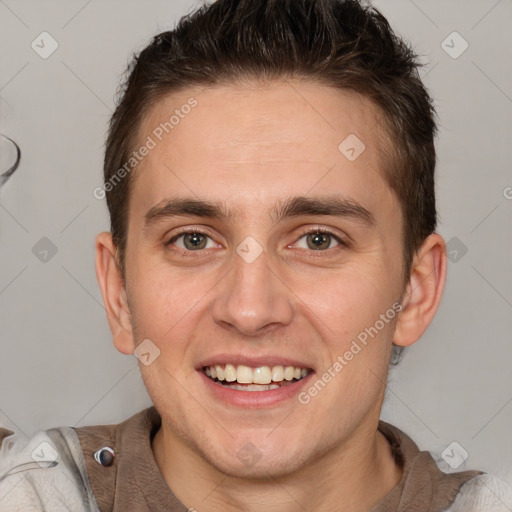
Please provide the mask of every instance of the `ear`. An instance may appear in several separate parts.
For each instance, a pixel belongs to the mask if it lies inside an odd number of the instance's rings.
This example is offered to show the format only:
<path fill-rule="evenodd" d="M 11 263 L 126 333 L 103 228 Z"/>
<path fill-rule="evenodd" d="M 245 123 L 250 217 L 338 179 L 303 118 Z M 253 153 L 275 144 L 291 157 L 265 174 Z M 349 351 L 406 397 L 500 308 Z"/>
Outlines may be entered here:
<path fill-rule="evenodd" d="M 130 311 L 128 306 L 126 292 L 120 269 L 116 258 L 117 248 L 113 242 L 111 233 L 107 232 L 102 232 L 96 238 L 96 275 L 101 291 L 114 344 L 117 349 L 123 354 L 132 355 L 134 350 Z"/>
<path fill-rule="evenodd" d="M 399 315 L 393 339 L 394 344 L 401 346 L 409 346 L 416 342 L 423 334 L 432 320 L 440 304 L 446 280 L 447 264 L 446 245 L 444 240 L 439 234 L 435 233 L 427 237 L 415 255 L 411 267 L 411 273 L 402 304 L 403 308 Z"/>

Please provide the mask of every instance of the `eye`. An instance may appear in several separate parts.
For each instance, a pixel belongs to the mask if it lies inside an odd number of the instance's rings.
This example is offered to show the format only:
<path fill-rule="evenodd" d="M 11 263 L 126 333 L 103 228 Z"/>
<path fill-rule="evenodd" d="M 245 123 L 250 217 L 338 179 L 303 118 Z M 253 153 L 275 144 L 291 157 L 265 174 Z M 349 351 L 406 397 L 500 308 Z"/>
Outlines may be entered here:
<path fill-rule="evenodd" d="M 345 246 L 347 245 L 337 236 L 333 233 L 323 228 L 316 228 L 302 233 L 297 242 L 299 247 L 305 249 L 310 249 L 316 251 L 325 251 L 340 246 L 340 245 Z M 303 238 L 304 242 L 300 243 Z"/>
<path fill-rule="evenodd" d="M 322 228 L 314 228 L 302 233 L 296 243 L 299 248 L 323 252 L 341 246 L 348 246 L 339 236 L 326 229 Z M 207 233 L 196 229 L 192 229 L 187 231 L 183 231 L 174 236 L 165 243 L 165 246 L 173 245 L 185 252 L 194 252 L 214 248 L 218 246 Z"/>
<path fill-rule="evenodd" d="M 182 232 L 173 237 L 164 245 L 168 246 L 174 244 L 180 249 L 187 251 L 194 251 L 212 248 L 216 246 L 207 233 L 202 232 L 198 230 L 192 230 L 188 231 Z M 208 240 L 209 238 L 212 244 L 208 245 Z"/>

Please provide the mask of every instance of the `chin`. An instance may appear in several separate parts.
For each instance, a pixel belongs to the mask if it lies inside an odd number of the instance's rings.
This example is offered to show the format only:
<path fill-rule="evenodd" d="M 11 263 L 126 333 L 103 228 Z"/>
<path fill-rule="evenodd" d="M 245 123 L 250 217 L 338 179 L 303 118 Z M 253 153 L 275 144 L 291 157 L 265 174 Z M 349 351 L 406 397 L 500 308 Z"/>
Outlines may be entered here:
<path fill-rule="evenodd" d="M 273 454 L 271 458 L 263 455 L 258 460 L 244 462 L 238 459 L 237 454 L 227 458 L 224 456 L 221 461 L 216 457 L 214 461 L 211 454 L 201 454 L 216 470 L 225 475 L 234 478 L 249 480 L 260 481 L 279 478 L 289 475 L 300 469 L 304 461 L 290 458 L 289 454 Z"/>
<path fill-rule="evenodd" d="M 257 432 L 239 431 L 232 437 L 227 435 L 222 439 L 210 439 L 205 442 L 195 445 L 195 451 L 199 456 L 218 471 L 229 477 L 259 480 L 282 477 L 301 469 L 308 461 L 311 451 L 305 444 L 304 440 L 288 435 L 277 435 L 267 432 Z"/>

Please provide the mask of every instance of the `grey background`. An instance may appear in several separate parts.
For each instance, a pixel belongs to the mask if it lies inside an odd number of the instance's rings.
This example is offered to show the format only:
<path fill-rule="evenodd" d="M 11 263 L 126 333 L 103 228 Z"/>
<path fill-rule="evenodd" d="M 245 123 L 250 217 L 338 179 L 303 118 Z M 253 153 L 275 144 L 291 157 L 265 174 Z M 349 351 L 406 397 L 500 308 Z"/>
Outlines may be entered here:
<path fill-rule="evenodd" d="M 131 51 L 141 50 L 153 34 L 172 27 L 176 19 L 200 3 L 186 0 L 158 1 L 50 1 L 0 0 L 0 92 L 1 132 L 15 139 L 23 149 L 21 166 L 0 192 L 0 425 L 30 436 L 40 429 L 63 425 L 77 426 L 120 422 L 150 404 L 134 357 L 119 354 L 113 346 L 94 270 L 94 237 L 109 226 L 106 205 L 93 197 L 92 190 L 100 184 L 106 124 L 113 108 L 115 91 Z M 440 231 L 452 252 L 445 294 L 438 314 L 422 339 L 410 349 L 391 376 L 382 417 L 408 432 L 422 449 L 430 449 L 445 470 L 451 470 L 439 455 L 454 440 L 470 454 L 462 468 L 486 469 L 512 482 L 512 339 L 512 271 L 511 264 L 512 202 L 511 145 L 512 84 L 512 44 L 510 28 L 512 9 L 511 0 L 397 0 L 375 1 L 395 29 L 413 44 L 428 65 L 421 73 L 435 100 L 440 119 L 437 182 Z M 42 31 L 48 31 L 60 46 L 48 59 L 42 59 L 30 46 Z M 462 55 L 454 59 L 442 48 L 442 42 L 456 30 L 470 45 Z M 46 263 L 36 256 L 43 237 L 49 238 L 58 252 L 48 254 Z M 452 53 L 462 49 L 460 38 L 447 38 Z"/>

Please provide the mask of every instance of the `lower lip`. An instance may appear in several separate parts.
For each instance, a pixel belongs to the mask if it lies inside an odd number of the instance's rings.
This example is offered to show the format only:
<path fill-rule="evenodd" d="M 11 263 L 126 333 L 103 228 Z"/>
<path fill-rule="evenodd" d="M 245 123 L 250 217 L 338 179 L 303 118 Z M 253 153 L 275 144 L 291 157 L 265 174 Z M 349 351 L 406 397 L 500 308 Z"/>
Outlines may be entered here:
<path fill-rule="evenodd" d="M 217 383 L 205 375 L 201 369 L 197 371 L 210 392 L 217 398 L 226 403 L 237 406 L 248 408 L 257 408 L 268 407 L 285 401 L 295 397 L 313 376 L 314 372 L 310 372 L 307 376 L 296 382 L 281 387 L 277 389 L 262 391 L 243 391 L 230 388 Z"/>

